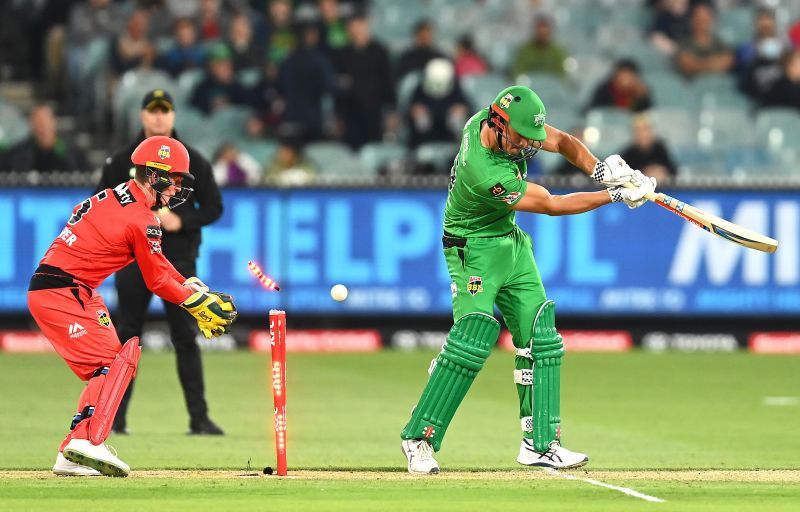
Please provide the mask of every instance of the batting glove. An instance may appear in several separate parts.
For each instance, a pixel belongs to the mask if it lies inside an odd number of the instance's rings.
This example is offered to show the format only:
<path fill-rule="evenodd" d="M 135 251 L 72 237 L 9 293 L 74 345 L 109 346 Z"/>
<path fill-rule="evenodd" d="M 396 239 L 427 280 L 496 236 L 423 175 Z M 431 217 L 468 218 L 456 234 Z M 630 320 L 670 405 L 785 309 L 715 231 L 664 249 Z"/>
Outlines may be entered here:
<path fill-rule="evenodd" d="M 622 185 L 627 182 L 630 181 L 635 172 L 624 160 L 620 155 L 611 155 L 603 161 L 598 161 L 595 166 L 594 170 L 590 177 L 599 183 L 609 188 Z"/>
<path fill-rule="evenodd" d="M 632 187 L 614 187 L 607 190 L 613 202 L 623 202 L 631 209 L 637 208 L 647 201 L 645 195 L 650 192 L 654 192 L 656 187 L 657 183 L 655 178 L 642 175 L 643 179 L 637 179 L 638 184 Z"/>

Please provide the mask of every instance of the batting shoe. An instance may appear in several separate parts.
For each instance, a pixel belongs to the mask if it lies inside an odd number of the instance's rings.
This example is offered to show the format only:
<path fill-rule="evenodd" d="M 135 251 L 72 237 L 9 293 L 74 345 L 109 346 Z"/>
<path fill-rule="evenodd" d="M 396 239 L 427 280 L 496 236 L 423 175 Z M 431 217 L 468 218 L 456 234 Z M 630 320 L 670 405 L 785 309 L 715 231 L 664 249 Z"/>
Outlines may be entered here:
<path fill-rule="evenodd" d="M 424 440 L 403 440 L 401 444 L 401 448 L 408 461 L 408 470 L 410 473 L 427 474 L 438 474 L 440 470 L 439 466 L 433 455 L 433 450 L 430 444 Z"/>
<path fill-rule="evenodd" d="M 112 453 L 105 444 L 95 445 L 85 439 L 71 439 L 63 451 L 63 456 L 68 460 L 76 464 L 92 468 L 107 476 L 118 477 L 127 477 L 130 471 L 130 467 L 116 456 L 116 453 Z"/>
<path fill-rule="evenodd" d="M 52 469 L 54 474 L 61 476 L 102 476 L 102 473 L 90 467 L 77 464 L 66 459 L 61 452 L 59 452 L 55 464 Z"/>
<path fill-rule="evenodd" d="M 523 438 L 520 447 L 517 462 L 523 465 L 559 469 L 567 469 L 580 467 L 586 464 L 589 460 L 588 455 L 581 453 L 571 451 L 560 445 L 558 441 L 552 441 L 549 445 L 548 451 L 540 452 L 535 451 L 532 440 Z"/>

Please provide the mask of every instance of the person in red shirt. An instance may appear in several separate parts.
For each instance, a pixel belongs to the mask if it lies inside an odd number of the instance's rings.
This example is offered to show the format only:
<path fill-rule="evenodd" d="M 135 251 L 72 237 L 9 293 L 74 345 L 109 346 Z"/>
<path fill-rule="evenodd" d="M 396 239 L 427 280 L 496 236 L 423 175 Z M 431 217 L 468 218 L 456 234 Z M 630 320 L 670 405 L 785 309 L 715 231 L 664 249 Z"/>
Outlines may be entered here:
<path fill-rule="evenodd" d="M 75 374 L 88 383 L 83 391 L 69 432 L 59 447 L 54 473 L 62 475 L 93 475 L 126 476 L 131 469 L 104 445 L 122 396 L 135 373 L 140 353 L 139 341 L 136 336 L 121 345 L 103 300 L 95 289 L 109 276 L 136 259 L 149 289 L 164 300 L 179 304 L 195 317 L 202 333 L 208 338 L 222 335 L 236 318 L 237 313 L 231 296 L 211 291 L 196 277 L 183 277 L 161 253 L 161 230 L 158 218 L 152 210 L 155 205 L 173 207 L 187 199 L 193 190 L 183 184 L 190 181 L 188 151 L 179 141 L 165 136 L 155 136 L 146 139 L 133 151 L 131 159 L 136 169 L 134 178 L 111 189 L 105 189 L 77 205 L 63 230 L 50 246 L 31 279 L 28 295 L 29 310 L 37 324 Z"/>

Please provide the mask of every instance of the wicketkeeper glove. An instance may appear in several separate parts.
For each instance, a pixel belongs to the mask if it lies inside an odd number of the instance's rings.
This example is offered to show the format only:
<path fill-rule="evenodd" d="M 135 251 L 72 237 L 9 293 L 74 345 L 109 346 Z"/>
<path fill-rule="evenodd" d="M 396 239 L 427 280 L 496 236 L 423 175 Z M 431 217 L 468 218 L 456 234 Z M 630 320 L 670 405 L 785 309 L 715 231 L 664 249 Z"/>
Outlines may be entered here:
<path fill-rule="evenodd" d="M 636 177 L 631 181 L 632 186 L 617 187 L 609 188 L 608 192 L 613 202 L 623 202 L 631 209 L 637 208 L 647 201 L 645 195 L 650 192 L 654 192 L 656 187 L 657 183 L 655 178 L 642 175 L 642 178 Z"/>
<path fill-rule="evenodd" d="M 229 327 L 237 317 L 237 312 L 231 296 L 223 293 L 211 292 L 205 292 L 201 290 L 194 293 L 180 305 L 196 319 L 201 333 L 207 338 L 217 337 L 227 332 Z"/>

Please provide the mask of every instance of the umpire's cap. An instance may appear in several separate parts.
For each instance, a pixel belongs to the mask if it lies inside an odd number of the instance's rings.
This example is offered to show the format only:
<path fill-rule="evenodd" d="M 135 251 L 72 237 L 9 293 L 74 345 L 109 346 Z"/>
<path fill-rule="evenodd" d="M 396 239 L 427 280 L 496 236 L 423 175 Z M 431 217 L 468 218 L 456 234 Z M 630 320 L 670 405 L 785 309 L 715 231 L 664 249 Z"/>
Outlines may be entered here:
<path fill-rule="evenodd" d="M 150 110 L 159 107 L 164 108 L 170 111 L 174 110 L 174 104 L 171 96 L 165 89 L 157 89 L 149 91 L 144 97 L 141 106 L 142 110 Z"/>

